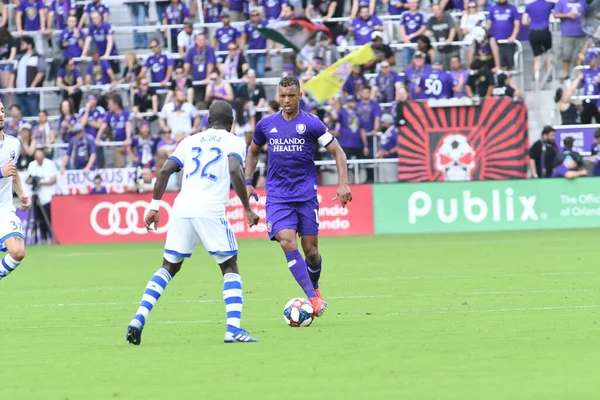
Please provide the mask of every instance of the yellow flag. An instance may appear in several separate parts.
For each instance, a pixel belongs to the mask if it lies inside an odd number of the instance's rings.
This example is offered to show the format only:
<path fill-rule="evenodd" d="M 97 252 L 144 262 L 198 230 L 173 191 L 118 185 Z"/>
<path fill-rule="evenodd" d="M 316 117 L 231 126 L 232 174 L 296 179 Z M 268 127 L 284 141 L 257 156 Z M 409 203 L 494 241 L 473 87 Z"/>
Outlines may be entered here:
<path fill-rule="evenodd" d="M 367 44 L 352 52 L 324 70 L 315 77 L 310 80 L 302 87 L 307 90 L 320 102 L 333 98 L 341 90 L 349 76 L 354 65 L 362 65 L 374 59 L 375 55 L 371 45 Z"/>

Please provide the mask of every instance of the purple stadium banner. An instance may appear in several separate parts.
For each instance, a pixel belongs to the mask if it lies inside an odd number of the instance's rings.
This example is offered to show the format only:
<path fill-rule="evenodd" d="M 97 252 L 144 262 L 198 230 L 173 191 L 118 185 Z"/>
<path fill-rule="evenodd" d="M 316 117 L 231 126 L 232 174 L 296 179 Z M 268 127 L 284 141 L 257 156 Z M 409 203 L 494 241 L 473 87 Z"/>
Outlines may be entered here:
<path fill-rule="evenodd" d="M 563 148 L 563 140 L 567 137 L 572 137 L 575 139 L 574 144 L 574 150 L 578 152 L 583 156 L 587 156 L 591 155 L 591 148 L 594 141 L 594 132 L 600 126 L 596 125 L 567 125 L 563 126 L 555 126 L 556 131 L 555 138 L 555 142 L 561 152 Z"/>

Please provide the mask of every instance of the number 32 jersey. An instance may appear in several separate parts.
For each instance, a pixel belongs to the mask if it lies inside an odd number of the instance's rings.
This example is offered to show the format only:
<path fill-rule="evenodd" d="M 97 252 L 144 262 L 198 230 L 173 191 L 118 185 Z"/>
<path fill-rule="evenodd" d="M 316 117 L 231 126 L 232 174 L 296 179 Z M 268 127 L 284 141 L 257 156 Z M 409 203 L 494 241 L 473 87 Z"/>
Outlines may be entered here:
<path fill-rule="evenodd" d="M 246 153 L 246 144 L 244 140 L 224 130 L 216 129 L 208 129 L 208 130 L 188 137 L 181 141 L 169 159 L 177 162 L 182 169 L 182 188 L 173 205 L 173 216 L 177 218 L 225 218 L 225 208 L 228 202 L 230 189 L 229 156 L 235 156 L 244 164 Z"/>

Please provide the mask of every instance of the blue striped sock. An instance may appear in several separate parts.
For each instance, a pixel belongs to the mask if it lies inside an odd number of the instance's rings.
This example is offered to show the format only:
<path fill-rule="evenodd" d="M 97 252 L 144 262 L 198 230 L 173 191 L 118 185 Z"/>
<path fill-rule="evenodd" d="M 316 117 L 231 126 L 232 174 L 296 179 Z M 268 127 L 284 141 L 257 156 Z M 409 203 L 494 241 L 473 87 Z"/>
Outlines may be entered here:
<path fill-rule="evenodd" d="M 136 313 L 136 315 L 131 322 L 130 325 L 135 326 L 140 328 L 144 326 L 150 312 L 166 288 L 167 285 L 172 278 L 168 272 L 164 268 L 160 268 L 151 278 L 147 285 L 139 307 Z"/>
<path fill-rule="evenodd" d="M 241 276 L 239 274 L 231 273 L 224 274 L 224 282 L 223 297 L 226 309 L 226 317 L 227 331 L 232 333 L 236 331 L 240 328 L 240 323 L 243 305 Z"/>
<path fill-rule="evenodd" d="M 4 278 L 5 277 L 21 264 L 21 261 L 17 261 L 13 259 L 10 255 L 11 254 L 7 254 L 1 259 L 0 266 L 0 279 Z"/>

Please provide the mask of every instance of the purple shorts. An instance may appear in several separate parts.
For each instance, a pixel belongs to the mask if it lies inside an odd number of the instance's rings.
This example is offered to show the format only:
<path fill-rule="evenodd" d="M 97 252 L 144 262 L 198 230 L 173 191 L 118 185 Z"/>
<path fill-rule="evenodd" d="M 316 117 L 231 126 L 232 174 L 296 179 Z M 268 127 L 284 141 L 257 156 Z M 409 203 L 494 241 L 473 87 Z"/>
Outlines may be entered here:
<path fill-rule="evenodd" d="M 285 229 L 295 229 L 300 236 L 311 235 L 318 235 L 319 227 L 319 216 L 318 218 L 319 206 L 318 200 L 315 196 L 314 198 L 303 202 L 273 203 L 266 202 L 266 213 L 267 229 L 270 239 L 274 241 L 278 232 Z"/>

